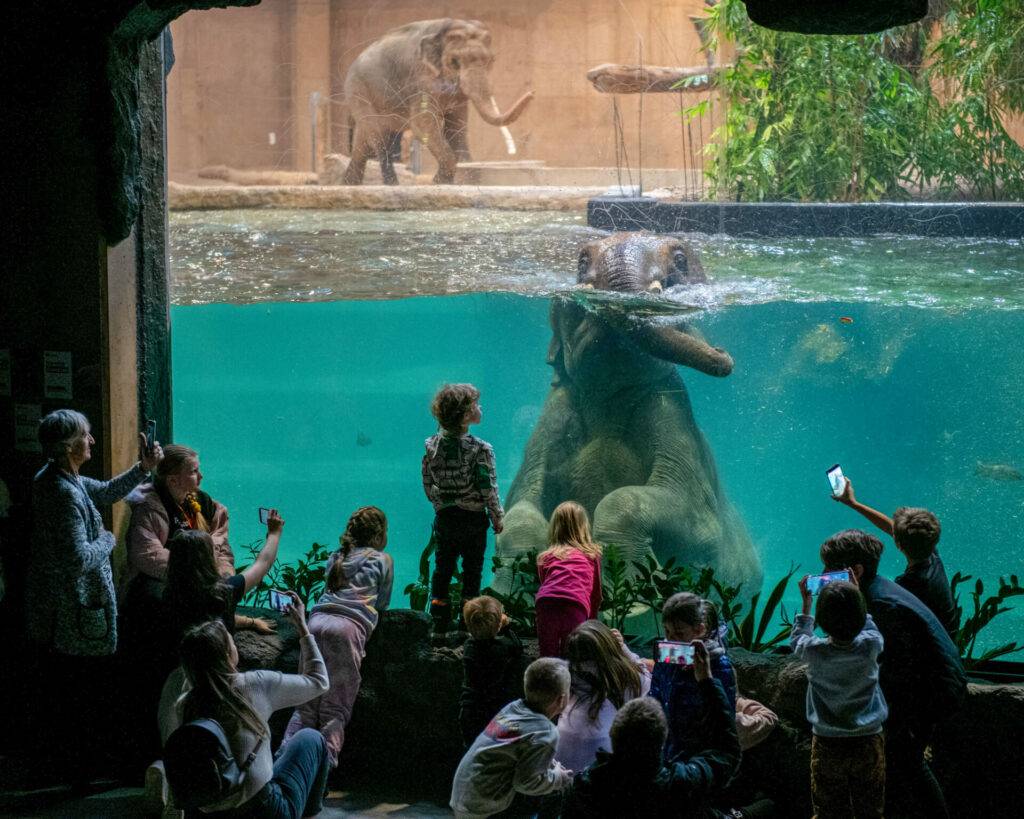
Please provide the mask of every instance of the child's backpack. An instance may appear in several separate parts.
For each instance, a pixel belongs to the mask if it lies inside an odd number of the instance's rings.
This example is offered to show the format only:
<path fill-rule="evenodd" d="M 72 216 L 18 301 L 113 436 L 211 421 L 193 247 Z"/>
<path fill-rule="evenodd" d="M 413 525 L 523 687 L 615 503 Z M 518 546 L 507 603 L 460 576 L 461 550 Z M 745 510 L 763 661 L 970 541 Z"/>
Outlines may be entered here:
<path fill-rule="evenodd" d="M 164 747 L 163 760 L 168 783 L 176 807 L 180 810 L 192 810 L 220 802 L 241 786 L 249 767 L 255 759 L 264 739 L 260 739 L 243 764 L 239 765 L 232 752 L 224 729 L 216 719 L 200 718 L 179 726 L 168 738 Z"/>

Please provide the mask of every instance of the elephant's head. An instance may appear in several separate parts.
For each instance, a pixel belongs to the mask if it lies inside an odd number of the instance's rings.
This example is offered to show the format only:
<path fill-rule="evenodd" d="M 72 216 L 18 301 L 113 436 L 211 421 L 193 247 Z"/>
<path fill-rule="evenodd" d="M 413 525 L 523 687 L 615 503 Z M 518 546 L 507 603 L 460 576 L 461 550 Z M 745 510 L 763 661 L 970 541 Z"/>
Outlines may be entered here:
<path fill-rule="evenodd" d="M 596 290 L 626 293 L 659 293 L 676 285 L 705 282 L 706 278 L 700 260 L 694 249 L 678 238 L 639 233 L 618 233 L 587 243 L 580 250 L 578 258 L 578 283 Z M 610 331 L 626 337 L 633 348 L 663 361 L 692 368 L 713 376 L 725 376 L 731 373 L 734 361 L 725 350 L 711 346 L 684 322 L 665 323 L 631 310 L 606 307 L 595 310 Z M 586 348 L 602 342 L 577 330 L 574 349 L 570 350 L 562 342 L 555 353 L 562 361 L 564 372 L 571 377 L 572 364 L 582 365 Z M 556 326 L 556 338 L 563 332 Z"/>
<path fill-rule="evenodd" d="M 439 32 L 423 37 L 420 43 L 420 52 L 425 69 L 436 78 L 453 88 L 458 88 L 473 104 L 479 115 L 490 125 L 503 126 L 514 122 L 521 114 L 533 97 L 532 92 L 525 93 L 504 115 L 492 109 L 492 93 L 488 76 L 494 60 L 490 32 L 481 22 L 473 20 L 445 20 Z"/>

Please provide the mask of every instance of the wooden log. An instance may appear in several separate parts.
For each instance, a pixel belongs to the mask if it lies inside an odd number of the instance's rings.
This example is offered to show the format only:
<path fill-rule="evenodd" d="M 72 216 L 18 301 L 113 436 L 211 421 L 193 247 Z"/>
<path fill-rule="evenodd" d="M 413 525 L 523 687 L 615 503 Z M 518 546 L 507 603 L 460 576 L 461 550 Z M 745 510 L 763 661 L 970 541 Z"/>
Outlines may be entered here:
<path fill-rule="evenodd" d="M 705 91 L 715 86 L 717 72 L 733 67 L 728 63 L 716 66 L 682 67 L 645 66 L 614 64 L 602 64 L 587 72 L 587 78 L 599 92 L 618 94 L 643 93 L 654 93 L 676 91 L 688 93 Z M 686 78 L 702 78 L 684 87 L 673 87 Z"/>

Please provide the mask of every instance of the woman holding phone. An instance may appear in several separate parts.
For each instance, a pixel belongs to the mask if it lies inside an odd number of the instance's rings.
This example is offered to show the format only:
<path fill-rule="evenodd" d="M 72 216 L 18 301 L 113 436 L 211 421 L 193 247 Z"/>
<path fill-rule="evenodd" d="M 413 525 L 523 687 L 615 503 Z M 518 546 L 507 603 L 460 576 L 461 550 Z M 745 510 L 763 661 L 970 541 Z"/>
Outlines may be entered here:
<path fill-rule="evenodd" d="M 165 743 L 177 727 L 192 720 L 212 717 L 224 728 L 232 754 L 240 762 L 251 758 L 240 788 L 227 795 L 222 801 L 201 807 L 204 812 L 269 819 L 315 815 L 321 811 L 328 769 L 326 744 L 322 735 L 314 730 L 300 730 L 274 759 L 268 719 L 276 710 L 293 707 L 320 695 L 329 688 L 325 665 L 306 623 L 303 604 L 295 592 L 287 592 L 291 604 L 284 610 L 299 634 L 300 653 L 298 674 L 269 673 L 265 671 L 238 672 L 238 651 L 222 620 L 211 620 L 190 628 L 184 635 L 181 646 L 181 668 L 172 675 L 164 689 L 159 708 L 160 736 Z M 172 791 L 188 792 L 191 782 L 168 782 Z M 151 766 L 154 779 L 163 775 L 163 766 Z M 274 512 L 270 520 L 281 521 Z"/>

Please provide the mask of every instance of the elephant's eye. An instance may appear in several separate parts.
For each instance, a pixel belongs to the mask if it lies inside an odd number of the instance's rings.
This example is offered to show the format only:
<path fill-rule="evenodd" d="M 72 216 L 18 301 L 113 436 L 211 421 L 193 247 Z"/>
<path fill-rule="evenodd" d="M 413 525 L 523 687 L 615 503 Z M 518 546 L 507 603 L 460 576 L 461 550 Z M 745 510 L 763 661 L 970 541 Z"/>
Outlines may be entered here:
<path fill-rule="evenodd" d="M 680 273 L 684 274 L 688 272 L 688 261 L 685 253 L 681 250 L 677 250 L 673 253 L 672 262 L 674 270 Z"/>
<path fill-rule="evenodd" d="M 451 60 L 451 64 L 452 68 L 458 70 L 460 66 L 460 62 L 458 58 L 453 57 Z"/>
<path fill-rule="evenodd" d="M 590 266 L 590 259 L 589 255 L 586 251 L 582 251 L 579 256 L 578 263 L 578 276 L 579 280 L 583 279 L 588 271 Z"/>

